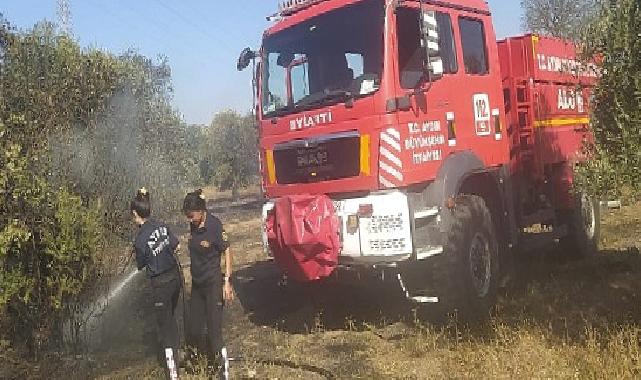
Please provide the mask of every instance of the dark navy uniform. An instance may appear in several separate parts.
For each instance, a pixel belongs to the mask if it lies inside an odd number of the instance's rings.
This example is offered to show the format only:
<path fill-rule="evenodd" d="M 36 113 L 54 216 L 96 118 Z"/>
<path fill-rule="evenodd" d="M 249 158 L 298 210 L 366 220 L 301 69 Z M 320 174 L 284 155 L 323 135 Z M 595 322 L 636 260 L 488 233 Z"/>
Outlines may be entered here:
<path fill-rule="evenodd" d="M 189 249 L 191 261 L 192 289 L 190 313 L 191 319 L 191 335 L 192 343 L 204 350 L 211 356 L 217 356 L 223 347 L 222 332 L 222 315 L 223 299 L 222 290 L 223 280 L 220 267 L 222 254 L 226 251 L 229 246 L 228 240 L 221 221 L 211 213 L 207 212 L 203 226 L 199 227 L 191 226 L 191 238 L 189 242 Z M 203 334 L 206 325 L 208 335 Z"/>
<path fill-rule="evenodd" d="M 174 313 L 178 301 L 181 284 L 179 270 L 174 254 L 179 242 L 166 225 L 148 219 L 140 228 L 134 243 L 136 254 L 137 266 L 139 270 L 145 269 L 151 280 L 152 293 L 158 336 L 160 347 L 159 357 L 164 357 L 164 349 L 169 348 L 177 349 L 179 344 L 178 330 Z"/>

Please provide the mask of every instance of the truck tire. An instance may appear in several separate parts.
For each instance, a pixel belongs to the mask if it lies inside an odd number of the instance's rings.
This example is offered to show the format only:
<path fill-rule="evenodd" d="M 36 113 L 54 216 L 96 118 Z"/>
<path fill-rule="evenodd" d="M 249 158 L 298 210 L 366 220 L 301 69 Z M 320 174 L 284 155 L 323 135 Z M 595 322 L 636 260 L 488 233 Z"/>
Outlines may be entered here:
<path fill-rule="evenodd" d="M 600 206 L 598 200 L 585 193 L 579 193 L 575 198 L 576 207 L 572 210 L 566 211 L 562 216 L 562 220 L 567 226 L 568 230 L 568 234 L 560 240 L 560 247 L 564 255 L 569 258 L 576 259 L 580 259 L 587 258 L 595 254 L 597 250 L 597 246 L 600 234 Z"/>
<path fill-rule="evenodd" d="M 491 214 L 483 198 L 473 195 L 461 195 L 457 197 L 455 207 L 452 211 L 452 222 L 451 227 L 446 236 L 442 261 L 434 274 L 435 284 L 435 290 L 439 295 L 439 309 L 446 314 L 454 313 L 463 320 L 474 320 L 485 319 L 495 304 L 499 280 L 499 253 L 496 233 Z"/>

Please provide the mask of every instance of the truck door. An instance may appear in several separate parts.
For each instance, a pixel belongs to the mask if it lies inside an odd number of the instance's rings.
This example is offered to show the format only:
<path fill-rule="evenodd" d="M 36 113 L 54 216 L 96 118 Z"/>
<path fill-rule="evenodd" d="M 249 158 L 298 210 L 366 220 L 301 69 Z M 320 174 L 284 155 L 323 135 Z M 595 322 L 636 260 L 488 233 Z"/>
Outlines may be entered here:
<path fill-rule="evenodd" d="M 447 114 L 454 110 L 451 101 L 451 81 L 456 78 L 459 70 L 452 20 L 448 13 L 439 11 L 434 12 L 432 21 L 436 24 L 439 34 L 438 44 L 443 73 L 441 79 L 428 82 L 424 69 L 426 53 L 421 41 L 421 11 L 417 4 L 408 3 L 408 6 L 399 8 L 396 13 L 397 55 L 397 93 L 400 99 L 405 99 L 409 107 L 398 109 L 399 131 L 401 138 L 403 172 L 407 183 L 415 183 L 434 178 L 440 164 L 451 148 L 448 141 L 452 136 L 448 134 Z M 385 160 L 386 154 L 384 145 L 381 149 L 381 161 Z"/>
<path fill-rule="evenodd" d="M 484 163 L 487 167 L 493 167 L 509 162 L 509 149 L 504 126 L 505 115 L 498 51 L 490 15 L 482 12 L 458 11 L 451 13 L 458 46 L 457 52 L 461 66 L 456 79 L 450 83 L 451 102 L 454 108 L 457 131 L 457 149 L 473 151 Z"/>
<path fill-rule="evenodd" d="M 508 161 L 508 149 L 503 134 L 502 121 L 504 117 L 502 109 L 503 100 L 494 34 L 487 14 L 460 11 L 443 7 L 431 7 L 425 10 L 431 11 L 421 28 L 421 11 L 419 7 L 402 7 L 397 12 L 398 90 L 400 95 L 409 97 L 410 109 L 398 111 L 404 154 L 403 164 L 410 167 L 404 169 L 409 184 L 434 178 L 443 159 L 453 152 L 463 150 L 472 150 L 489 167 Z M 425 32 L 430 23 L 434 23 L 437 31 L 435 58 L 442 74 L 428 77 L 425 72 L 425 48 L 421 46 L 421 31 Z"/>

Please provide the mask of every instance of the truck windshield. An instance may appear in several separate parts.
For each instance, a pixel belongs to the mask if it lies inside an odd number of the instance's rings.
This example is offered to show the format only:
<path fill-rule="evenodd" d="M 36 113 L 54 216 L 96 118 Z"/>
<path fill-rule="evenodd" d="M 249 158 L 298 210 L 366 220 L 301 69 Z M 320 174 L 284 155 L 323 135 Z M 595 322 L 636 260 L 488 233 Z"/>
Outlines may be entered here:
<path fill-rule="evenodd" d="M 383 41 L 384 5 L 382 0 L 366 0 L 356 4 L 338 9 L 316 17 L 266 38 L 263 45 L 264 54 L 262 100 L 263 112 L 265 116 L 277 116 L 323 106 L 344 101 L 351 97 L 362 97 L 374 93 L 379 87 L 383 64 Z"/>

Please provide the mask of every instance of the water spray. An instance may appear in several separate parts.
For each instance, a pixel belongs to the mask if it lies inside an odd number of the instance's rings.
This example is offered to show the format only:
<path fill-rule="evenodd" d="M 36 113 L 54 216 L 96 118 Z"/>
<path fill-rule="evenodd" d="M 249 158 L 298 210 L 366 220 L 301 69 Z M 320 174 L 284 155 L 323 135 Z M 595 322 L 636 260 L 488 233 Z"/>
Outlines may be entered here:
<path fill-rule="evenodd" d="M 110 291 L 105 300 L 106 305 L 114 298 L 118 296 L 126 286 L 127 284 L 133 280 L 139 272 L 136 268 L 132 268 L 132 270 Z"/>
<path fill-rule="evenodd" d="M 335 379 L 336 377 L 331 371 L 318 367 L 312 365 L 295 363 L 294 361 L 279 359 L 267 359 L 254 357 L 246 358 L 241 356 L 235 357 L 229 357 L 226 348 L 222 348 L 221 353 L 223 356 L 223 371 L 221 374 L 221 379 L 229 380 L 230 363 L 241 362 L 271 366 L 276 366 L 288 368 L 317 374 L 329 380 Z"/>
<path fill-rule="evenodd" d="M 119 295 L 129 282 L 131 282 L 137 275 L 140 271 L 135 267 L 131 267 L 133 261 L 134 254 L 133 250 L 128 260 L 124 263 L 121 274 L 124 273 L 127 268 L 132 268 L 117 284 L 108 294 L 105 298 L 104 306 L 106 307 L 112 299 L 116 298 Z"/>
<path fill-rule="evenodd" d="M 86 312 L 87 326 L 89 331 L 95 328 L 101 319 L 104 311 L 108 308 L 111 301 L 119 296 L 129 283 L 138 276 L 139 271 L 135 267 L 118 281 L 116 285 L 105 295 L 99 298 L 90 306 Z"/>

